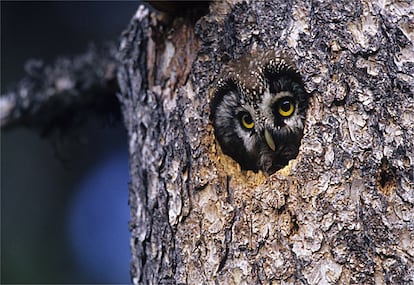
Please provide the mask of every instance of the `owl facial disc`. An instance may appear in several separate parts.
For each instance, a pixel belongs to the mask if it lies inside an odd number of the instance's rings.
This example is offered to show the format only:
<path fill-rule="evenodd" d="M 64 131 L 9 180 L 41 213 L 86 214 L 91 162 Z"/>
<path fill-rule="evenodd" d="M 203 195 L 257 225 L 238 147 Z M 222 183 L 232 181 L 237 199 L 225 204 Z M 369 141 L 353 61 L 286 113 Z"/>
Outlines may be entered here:
<path fill-rule="evenodd" d="M 253 53 L 231 62 L 224 67 L 211 101 L 211 119 L 214 129 L 214 134 L 224 154 L 228 155 L 238 162 L 243 170 L 260 171 L 271 174 L 287 165 L 289 161 L 297 156 L 303 132 L 309 97 L 304 88 L 303 82 L 299 73 L 291 61 L 273 51 Z"/>

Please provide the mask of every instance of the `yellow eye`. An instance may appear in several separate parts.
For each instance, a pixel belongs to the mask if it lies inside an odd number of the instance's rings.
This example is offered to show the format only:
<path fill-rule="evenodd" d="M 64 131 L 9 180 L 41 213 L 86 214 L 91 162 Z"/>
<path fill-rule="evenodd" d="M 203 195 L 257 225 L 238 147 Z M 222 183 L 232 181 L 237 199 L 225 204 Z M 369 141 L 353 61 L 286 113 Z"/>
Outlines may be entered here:
<path fill-rule="evenodd" d="M 282 100 L 278 105 L 278 112 L 281 116 L 286 117 L 287 117 L 293 114 L 295 107 L 292 101 L 290 100 Z"/>
<path fill-rule="evenodd" d="M 242 126 L 246 128 L 247 129 L 252 129 L 254 126 L 254 122 L 250 114 L 246 113 L 244 113 L 241 118 Z"/>

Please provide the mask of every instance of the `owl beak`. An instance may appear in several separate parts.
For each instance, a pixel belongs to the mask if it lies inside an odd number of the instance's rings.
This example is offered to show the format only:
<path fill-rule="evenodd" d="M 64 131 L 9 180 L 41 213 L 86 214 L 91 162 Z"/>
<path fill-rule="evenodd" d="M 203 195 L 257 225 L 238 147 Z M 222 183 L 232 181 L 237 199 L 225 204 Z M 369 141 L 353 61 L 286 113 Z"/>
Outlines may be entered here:
<path fill-rule="evenodd" d="M 268 145 L 274 152 L 276 148 L 275 143 L 270 133 L 267 129 L 265 129 L 264 134 L 267 145 Z"/>

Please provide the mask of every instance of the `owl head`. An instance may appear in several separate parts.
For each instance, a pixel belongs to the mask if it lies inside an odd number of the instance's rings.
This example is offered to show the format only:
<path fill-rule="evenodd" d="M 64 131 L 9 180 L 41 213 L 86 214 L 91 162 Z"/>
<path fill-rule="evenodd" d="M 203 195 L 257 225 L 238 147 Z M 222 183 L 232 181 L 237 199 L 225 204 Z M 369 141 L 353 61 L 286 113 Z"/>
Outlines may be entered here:
<path fill-rule="evenodd" d="M 289 161 L 297 156 L 300 143 L 303 134 L 304 124 L 308 102 L 308 95 L 304 89 L 301 77 L 292 63 L 285 58 L 278 56 L 273 52 L 251 54 L 229 64 L 224 68 L 214 92 L 211 102 L 211 120 L 213 124 L 215 136 L 223 151 L 239 163 L 242 169 L 258 172 L 260 170 L 267 174 L 271 174 L 287 165 Z"/>

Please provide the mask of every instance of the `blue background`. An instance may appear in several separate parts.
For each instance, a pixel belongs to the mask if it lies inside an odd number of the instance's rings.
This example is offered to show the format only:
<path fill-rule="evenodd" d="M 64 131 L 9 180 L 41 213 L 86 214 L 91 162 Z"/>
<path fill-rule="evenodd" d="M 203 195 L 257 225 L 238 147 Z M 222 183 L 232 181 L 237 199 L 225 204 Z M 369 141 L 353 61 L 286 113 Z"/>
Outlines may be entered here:
<path fill-rule="evenodd" d="M 128 195 L 128 161 L 126 132 L 121 121 L 109 124 L 91 115 L 88 122 L 81 127 L 73 130 L 61 137 L 55 136 L 43 138 L 34 130 L 21 127 L 1 131 L 1 283 L 129 283 L 129 241 L 128 222 L 129 218 Z M 24 63 L 31 58 L 41 59 L 50 64 L 58 56 L 79 54 L 85 51 L 90 43 L 99 45 L 107 41 L 117 41 L 138 7 L 139 2 L 13 2 L 1 1 L 1 93 L 4 94 L 7 89 L 24 76 Z"/>

